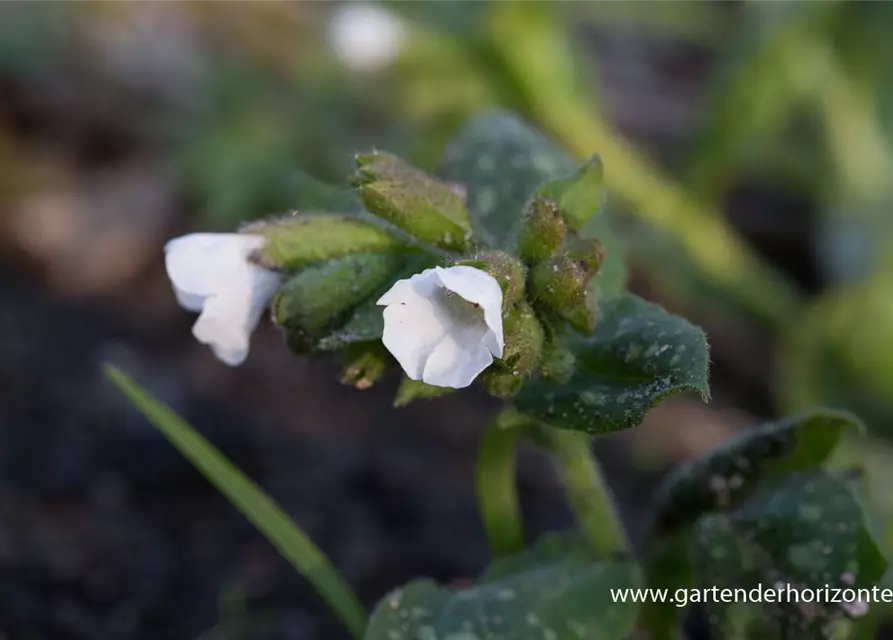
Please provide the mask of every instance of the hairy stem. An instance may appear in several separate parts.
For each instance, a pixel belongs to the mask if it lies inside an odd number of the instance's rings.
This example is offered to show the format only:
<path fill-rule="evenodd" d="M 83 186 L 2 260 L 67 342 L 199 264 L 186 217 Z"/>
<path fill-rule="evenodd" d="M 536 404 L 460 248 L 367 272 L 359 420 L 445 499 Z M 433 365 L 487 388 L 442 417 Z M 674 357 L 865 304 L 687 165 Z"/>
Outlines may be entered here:
<path fill-rule="evenodd" d="M 516 488 L 515 473 L 515 455 L 522 427 L 528 420 L 512 409 L 505 409 L 486 428 L 479 448 L 476 475 L 477 495 L 481 517 L 491 551 L 494 556 L 506 555 L 522 551 L 524 546 L 523 526 Z"/>
<path fill-rule="evenodd" d="M 548 434 L 557 469 L 567 490 L 569 501 L 581 528 L 599 557 L 608 557 L 630 552 L 629 544 L 616 510 L 611 492 L 591 451 L 589 436 L 557 429 L 549 429 Z"/>

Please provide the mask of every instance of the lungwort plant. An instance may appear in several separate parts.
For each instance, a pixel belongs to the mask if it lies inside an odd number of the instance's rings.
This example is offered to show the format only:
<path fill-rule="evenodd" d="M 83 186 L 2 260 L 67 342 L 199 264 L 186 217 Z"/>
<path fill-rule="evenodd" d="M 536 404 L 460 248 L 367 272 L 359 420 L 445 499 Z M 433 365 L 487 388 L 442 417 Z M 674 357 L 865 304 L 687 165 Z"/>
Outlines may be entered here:
<path fill-rule="evenodd" d="M 858 472 L 835 473 L 822 468 L 841 436 L 862 431 L 856 418 L 823 409 L 761 427 L 671 473 L 657 494 L 649 533 L 631 544 L 590 447 L 590 438 L 637 426 L 650 408 L 670 394 L 692 391 L 708 399 L 708 344 L 701 329 L 625 291 L 624 258 L 600 210 L 605 199 L 601 165 L 595 157 L 580 166 L 543 136 L 509 114 L 490 113 L 471 120 L 448 146 L 436 179 L 385 152 L 359 155 L 350 190 L 313 184 L 315 199 L 328 208 L 248 225 L 235 234 L 196 234 L 172 240 L 166 248 L 167 268 L 180 304 L 199 314 L 193 333 L 223 361 L 234 366 L 246 358 L 251 332 L 267 307 L 296 355 L 340 354 L 344 381 L 361 389 L 374 384 L 392 363 L 405 374 L 395 399 L 398 406 L 476 384 L 507 405 L 482 433 L 477 471 L 480 513 L 495 561 L 471 586 L 452 588 L 421 578 L 385 596 L 368 617 L 332 566 L 283 511 L 192 429 L 115 369 L 107 371 L 116 385 L 270 540 L 330 605 L 354 637 L 369 640 L 556 640 L 678 637 L 683 602 L 702 602 L 718 638 L 854 638 L 871 626 L 869 594 L 887 568 L 862 513 Z M 525 437 L 551 453 L 579 523 L 579 531 L 526 540 L 514 482 L 514 450 Z M 692 588 L 755 589 L 846 589 L 847 597 L 753 602 L 698 595 Z M 620 589 L 667 589 L 668 602 L 616 596 Z"/>

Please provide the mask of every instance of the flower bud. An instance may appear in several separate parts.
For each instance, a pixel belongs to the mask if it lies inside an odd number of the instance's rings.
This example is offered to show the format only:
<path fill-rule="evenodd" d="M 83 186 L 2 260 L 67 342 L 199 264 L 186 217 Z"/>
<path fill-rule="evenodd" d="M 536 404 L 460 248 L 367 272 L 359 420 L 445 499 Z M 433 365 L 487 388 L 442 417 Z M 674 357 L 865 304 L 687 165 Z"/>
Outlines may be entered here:
<path fill-rule="evenodd" d="M 242 232 L 263 236 L 268 240 L 253 257 L 256 263 L 267 268 L 283 270 L 298 269 L 309 265 L 359 252 L 392 252 L 407 248 L 405 243 L 392 234 L 374 224 L 346 215 L 324 214 L 310 214 L 293 216 L 254 223 L 242 228 Z"/>
<path fill-rule="evenodd" d="M 543 328 L 530 305 L 522 301 L 506 315 L 504 321 L 505 343 L 503 356 L 481 375 L 481 380 L 485 389 L 489 394 L 502 398 L 512 397 L 519 392 L 526 378 L 535 371 L 542 351 L 544 336 Z"/>
<path fill-rule="evenodd" d="M 299 353 L 315 349 L 315 342 L 345 319 L 346 313 L 382 286 L 400 266 L 402 259 L 397 253 L 358 253 L 349 256 L 306 267 L 286 281 L 274 298 L 271 306 L 273 319 L 276 324 L 285 327 L 290 348 Z"/>
<path fill-rule="evenodd" d="M 586 238 L 584 239 L 575 239 L 571 244 L 567 251 L 567 256 L 578 263 L 586 276 L 590 279 L 596 275 L 604 262 L 605 258 L 605 253 L 603 245 L 599 240 L 592 238 Z"/>
<path fill-rule="evenodd" d="M 562 215 L 554 201 L 542 198 L 536 198 L 527 205 L 518 243 L 519 255 L 525 260 L 530 261 L 543 260 L 550 257 L 560 250 L 564 243 L 566 232 L 566 227 Z"/>
<path fill-rule="evenodd" d="M 569 229 L 580 232 L 592 216 L 598 212 L 605 200 L 605 190 L 603 180 L 603 167 L 599 156 L 592 156 L 588 161 L 568 177 L 551 181 L 543 185 L 538 191 L 537 195 L 554 201 L 560 210 Z"/>
<path fill-rule="evenodd" d="M 525 268 L 516 258 L 504 252 L 498 251 L 483 251 L 469 258 L 459 260 L 455 265 L 469 266 L 483 271 L 494 277 L 503 293 L 502 309 L 504 313 L 513 307 L 517 301 L 523 297 L 525 289 Z"/>
<path fill-rule="evenodd" d="M 394 406 L 398 408 L 403 407 L 418 399 L 428 399 L 438 397 L 452 392 L 456 389 L 449 387 L 436 386 L 427 384 L 419 380 L 414 380 L 408 377 L 404 376 L 401 380 L 394 403 Z"/>
<path fill-rule="evenodd" d="M 545 342 L 541 359 L 539 365 L 539 374 L 546 379 L 561 384 L 565 384 L 572 378 L 576 365 L 576 358 L 572 350 L 566 345 L 551 338 Z"/>
<path fill-rule="evenodd" d="M 380 379 L 385 370 L 387 361 L 387 353 L 383 346 L 380 342 L 371 342 L 351 346 L 342 351 L 339 358 L 342 362 L 342 371 L 340 379 L 342 384 L 349 385 L 361 390 L 367 389 Z"/>
<path fill-rule="evenodd" d="M 471 231 L 470 217 L 461 197 L 448 185 L 411 166 L 395 156 L 381 153 L 356 156 L 358 170 L 352 184 L 369 212 L 397 226 L 424 243 L 448 250 L 461 251 L 466 249 Z"/>
<path fill-rule="evenodd" d="M 531 270 L 530 285 L 532 295 L 544 306 L 568 322 L 580 332 L 588 334 L 594 330 L 597 317 L 597 311 L 594 298 L 589 286 L 590 277 L 580 263 L 565 255 L 535 265 Z"/>

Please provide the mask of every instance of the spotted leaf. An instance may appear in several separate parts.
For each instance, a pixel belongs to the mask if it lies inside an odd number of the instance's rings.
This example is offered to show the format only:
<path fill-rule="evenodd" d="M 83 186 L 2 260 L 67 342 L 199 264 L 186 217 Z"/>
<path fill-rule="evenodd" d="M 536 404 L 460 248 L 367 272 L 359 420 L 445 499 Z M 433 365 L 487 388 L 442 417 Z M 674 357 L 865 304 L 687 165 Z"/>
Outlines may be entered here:
<path fill-rule="evenodd" d="M 757 584 L 780 593 L 771 603 L 764 597 L 761 602 L 718 602 L 710 598 L 705 604 L 718 637 L 755 637 L 803 639 L 854 637 L 858 621 L 868 614 L 871 604 L 865 596 L 886 571 L 886 564 L 867 527 L 853 479 L 816 472 L 805 474 L 791 474 L 763 488 L 733 513 L 708 515 L 700 519 L 690 540 L 690 552 L 696 584 L 701 587 L 752 590 Z M 814 591 L 827 588 L 829 593 L 820 597 Z"/>
<path fill-rule="evenodd" d="M 829 456 L 842 436 L 848 431 L 860 432 L 862 425 L 854 416 L 844 412 L 818 409 L 753 429 L 702 457 L 680 467 L 667 477 L 658 492 L 657 507 L 657 524 L 663 528 L 674 524 L 691 522 L 706 512 L 726 509 L 750 495 L 760 483 L 773 476 L 788 472 L 808 470 L 820 466 Z"/>
<path fill-rule="evenodd" d="M 602 210 L 605 199 L 600 162 L 594 157 L 578 168 L 578 163 L 567 153 L 546 137 L 515 116 L 503 111 L 492 111 L 471 118 L 447 147 L 439 174 L 444 179 L 456 183 L 464 190 L 476 236 L 494 248 L 513 250 L 518 240 L 525 204 L 536 195 L 547 197 L 566 208 L 565 214 L 582 237 L 597 238 L 605 249 L 607 257 L 599 273 L 593 280 L 593 288 L 605 295 L 617 293 L 625 286 L 626 274 L 622 252 L 609 227 L 607 218 Z"/>
<path fill-rule="evenodd" d="M 615 603 L 610 596 L 610 589 L 636 588 L 640 579 L 636 565 L 624 560 L 598 561 L 583 543 L 563 537 L 547 537 L 529 550 L 516 556 L 501 559 L 494 563 L 474 586 L 458 590 L 443 588 L 428 580 L 416 581 L 392 593 L 380 602 L 373 614 L 364 640 L 577 640 L 584 638 L 619 640 L 628 636 L 635 622 L 638 606 L 634 603 Z"/>
<path fill-rule="evenodd" d="M 639 425 L 648 410 L 665 396 L 689 390 L 698 392 L 705 400 L 708 395 L 708 346 L 702 331 L 682 318 L 668 314 L 660 307 L 627 293 L 600 302 L 598 323 L 592 336 L 576 339 L 570 344 L 576 359 L 576 370 L 568 382 L 561 384 L 539 379 L 527 384 L 515 401 L 522 412 L 552 426 L 599 434 L 607 433 Z"/>

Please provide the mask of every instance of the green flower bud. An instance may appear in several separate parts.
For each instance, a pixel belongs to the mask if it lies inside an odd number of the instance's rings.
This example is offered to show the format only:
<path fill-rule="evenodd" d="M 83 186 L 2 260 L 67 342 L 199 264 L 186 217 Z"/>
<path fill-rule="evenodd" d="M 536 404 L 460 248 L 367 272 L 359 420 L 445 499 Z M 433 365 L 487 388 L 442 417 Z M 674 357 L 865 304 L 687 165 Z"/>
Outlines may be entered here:
<path fill-rule="evenodd" d="M 526 301 L 522 301 L 504 317 L 504 336 L 505 344 L 502 358 L 496 361 L 482 374 L 480 379 L 484 388 L 489 394 L 502 398 L 512 397 L 518 393 L 526 380 L 536 369 L 543 348 L 544 334 L 543 329 L 533 309 Z"/>
<path fill-rule="evenodd" d="M 446 184 L 411 166 L 395 156 L 381 153 L 356 156 L 358 171 L 352 182 L 358 195 L 369 212 L 393 224 L 425 243 L 447 250 L 462 251 L 468 247 L 471 227 L 469 214 L 460 196 Z"/>
<path fill-rule="evenodd" d="M 597 318 L 597 311 L 594 297 L 589 286 L 590 278 L 580 263 L 565 255 L 535 265 L 531 270 L 530 285 L 531 292 L 535 299 L 549 310 L 570 323 L 574 328 L 583 333 L 590 334 L 594 330 Z"/>
<path fill-rule="evenodd" d="M 394 407 L 403 407 L 418 399 L 426 399 L 438 397 L 456 391 L 452 388 L 429 385 L 419 380 L 413 380 L 404 376 L 401 380 L 394 403 Z"/>
<path fill-rule="evenodd" d="M 572 378 L 576 365 L 576 358 L 572 350 L 566 345 L 551 338 L 545 342 L 541 359 L 539 365 L 539 371 L 541 376 L 546 379 L 561 384 L 565 384 Z"/>
<path fill-rule="evenodd" d="M 310 214 L 263 221 L 248 225 L 240 231 L 265 237 L 268 241 L 253 258 L 259 265 L 272 269 L 290 270 L 359 252 L 392 252 L 408 248 L 405 243 L 392 234 L 374 224 L 346 215 L 324 214 Z"/>
<path fill-rule="evenodd" d="M 503 293 L 503 312 L 507 312 L 523 297 L 525 290 L 525 268 L 521 262 L 509 254 L 499 251 L 482 251 L 471 257 L 457 261 L 454 265 L 470 266 L 484 271 L 496 279 Z"/>
<path fill-rule="evenodd" d="M 314 349 L 317 341 L 346 319 L 347 312 L 380 288 L 401 266 L 402 257 L 392 253 L 359 253 L 307 267 L 300 271 L 288 280 L 274 297 L 271 305 L 273 321 L 286 329 L 289 347 L 296 352 L 301 353 Z"/>
<path fill-rule="evenodd" d="M 353 386 L 358 389 L 364 390 L 369 388 L 380 379 L 385 370 L 388 357 L 387 351 L 379 341 L 350 346 L 338 355 L 342 363 L 341 383 Z"/>
<path fill-rule="evenodd" d="M 560 250 L 564 243 L 566 232 L 566 228 L 562 215 L 554 201 L 542 198 L 536 198 L 527 205 L 518 243 L 519 255 L 527 261 L 533 261 L 547 259 Z"/>
<path fill-rule="evenodd" d="M 585 274 L 590 279 L 595 276 L 598 272 L 605 259 L 605 253 L 603 245 L 599 240 L 592 238 L 575 239 L 571 244 L 567 251 L 567 256 L 578 263 Z"/>
<path fill-rule="evenodd" d="M 537 192 L 537 196 L 550 199 L 555 202 L 562 213 L 569 229 L 580 232 L 592 216 L 598 212 L 605 200 L 605 189 L 603 179 L 603 167 L 599 156 L 593 156 L 569 177 L 551 181 L 543 185 Z"/>

